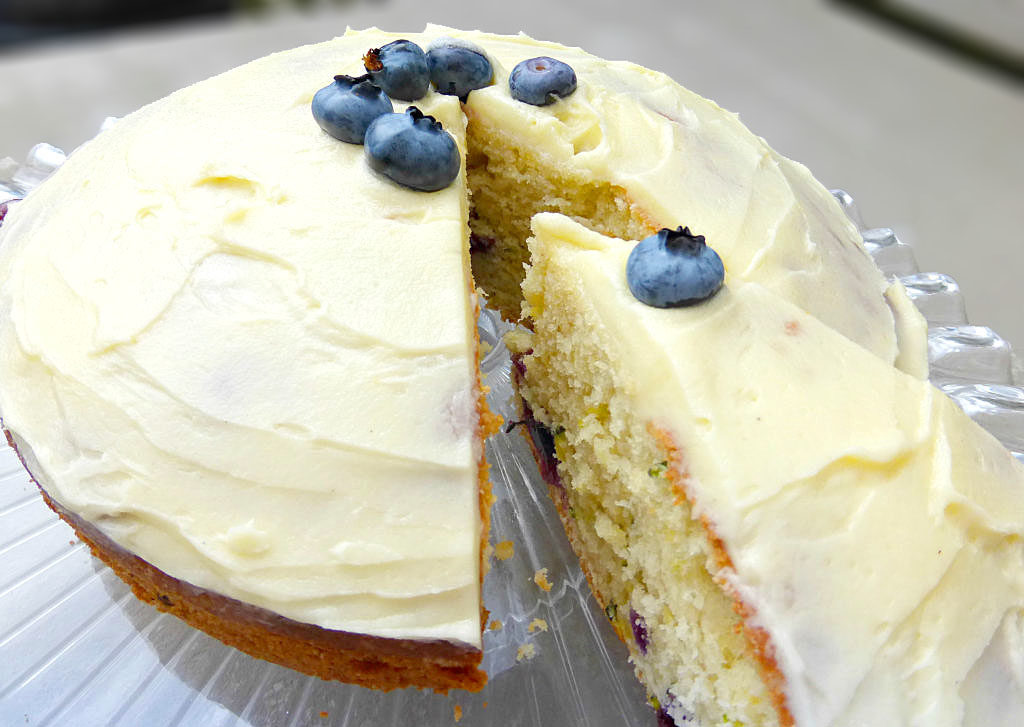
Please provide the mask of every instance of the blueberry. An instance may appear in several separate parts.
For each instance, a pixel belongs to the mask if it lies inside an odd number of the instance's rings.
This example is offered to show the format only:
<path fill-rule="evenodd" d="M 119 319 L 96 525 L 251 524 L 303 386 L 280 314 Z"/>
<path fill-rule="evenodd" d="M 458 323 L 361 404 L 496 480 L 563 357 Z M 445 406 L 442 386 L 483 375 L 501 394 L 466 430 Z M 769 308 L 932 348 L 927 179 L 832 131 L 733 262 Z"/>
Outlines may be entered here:
<path fill-rule="evenodd" d="M 703 235 L 693 235 L 688 228 L 680 227 L 676 230 L 663 229 L 639 242 L 629 255 L 626 266 L 627 283 L 634 296 L 642 302 L 653 307 L 664 308 L 688 306 L 710 298 L 720 289 L 724 281 L 724 267 L 719 255 L 706 245 Z"/>
<path fill-rule="evenodd" d="M 404 39 L 391 42 L 378 49 L 370 49 L 363 57 L 364 65 L 374 82 L 391 98 L 407 101 L 414 101 L 423 97 L 429 89 L 430 75 L 425 53 L 416 43 Z"/>
<path fill-rule="evenodd" d="M 387 95 L 370 81 L 367 76 L 357 77 L 337 75 L 333 83 L 319 90 L 314 96 L 312 103 L 312 112 L 315 119 L 322 129 L 334 138 L 350 143 L 359 144 L 363 143 L 365 133 L 371 122 L 380 115 L 393 112 L 393 106 Z"/>
<path fill-rule="evenodd" d="M 449 38 L 443 38 L 432 43 L 426 54 L 431 80 L 440 94 L 457 96 L 464 100 L 469 92 L 490 85 L 493 77 L 493 70 L 490 62 L 483 52 L 474 48 L 469 44 Z"/>
<path fill-rule="evenodd" d="M 400 184 L 420 191 L 435 191 L 447 187 L 459 174 L 461 160 L 457 146 L 453 138 L 433 117 L 424 115 L 414 106 L 409 106 L 405 113 L 386 114 L 375 119 L 366 132 L 365 151 L 370 167 Z"/>
<path fill-rule="evenodd" d="M 569 96 L 576 90 L 577 84 L 576 74 L 568 64 L 553 58 L 543 56 L 525 60 L 516 65 L 509 77 L 509 85 L 512 97 L 522 102 L 537 106 L 549 105 L 558 99 Z"/>

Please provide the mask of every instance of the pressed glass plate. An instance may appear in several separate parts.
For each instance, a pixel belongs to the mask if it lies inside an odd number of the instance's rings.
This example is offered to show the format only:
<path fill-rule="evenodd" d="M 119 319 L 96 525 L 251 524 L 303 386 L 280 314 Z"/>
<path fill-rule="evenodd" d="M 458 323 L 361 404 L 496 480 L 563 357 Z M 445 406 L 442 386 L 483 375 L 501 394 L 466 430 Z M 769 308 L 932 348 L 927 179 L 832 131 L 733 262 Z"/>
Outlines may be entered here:
<path fill-rule="evenodd" d="M 341 725 L 446 725 L 522 727 L 654 725 L 656 720 L 628 663 L 626 651 L 590 593 L 528 448 L 519 433 L 498 433 L 486 443 L 497 500 L 492 513 L 492 542 L 512 540 L 515 554 L 508 560 L 494 559 L 484 587 L 485 605 L 502 628 L 485 631 L 483 664 L 491 679 L 481 694 L 453 693 L 446 697 L 412 689 L 383 693 L 313 678 L 250 657 L 141 602 L 47 509 L 10 448 L 0 448 L 0 725 L 138 725 L 149 727 L 172 725 L 287 727 Z M 886 228 L 865 229 L 850 196 L 839 190 L 833 193 L 860 228 L 869 251 L 886 274 L 899 276 L 928 320 L 931 379 L 1018 456 L 1024 449 L 1024 389 L 1015 387 L 1010 347 L 989 328 L 968 325 L 957 283 L 946 275 L 919 272 L 911 249 Z M 492 409 L 510 420 L 509 357 L 500 337 L 510 328 L 486 308 L 478 321 L 481 338 L 490 348 L 482 363 Z M 23 164 L 0 160 L 0 203 L 24 195 L 64 161 L 64 153 L 47 145 L 37 145 Z M 538 589 L 533 574 L 546 567 L 551 591 Z"/>

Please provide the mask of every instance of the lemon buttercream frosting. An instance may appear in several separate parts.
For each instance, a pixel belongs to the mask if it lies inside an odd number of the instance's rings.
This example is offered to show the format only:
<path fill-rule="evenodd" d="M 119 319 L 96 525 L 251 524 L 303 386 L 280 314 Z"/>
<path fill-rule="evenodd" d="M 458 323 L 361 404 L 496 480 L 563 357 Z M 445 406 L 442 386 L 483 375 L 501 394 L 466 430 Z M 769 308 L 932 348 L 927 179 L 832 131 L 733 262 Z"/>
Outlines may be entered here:
<path fill-rule="evenodd" d="M 271 56 L 174 94 L 124 119 L 76 152 L 54 177 L 14 208 L 2 226 L 0 399 L 4 424 L 31 448 L 50 496 L 123 546 L 173 576 L 302 622 L 380 636 L 438 638 L 480 646 L 477 378 L 463 180 L 429 196 L 400 187 L 368 170 L 361 146 L 338 142 L 322 132 L 309 114 L 312 95 L 341 70 L 357 71 L 368 40 L 360 36 Z M 457 99 L 432 94 L 419 103 L 464 144 L 464 122 Z"/>
<path fill-rule="evenodd" d="M 983 725 L 996 712 L 1006 725 L 1024 721 L 1024 694 L 1021 617 L 1024 609 L 1024 468 L 992 437 L 926 381 L 903 372 L 842 335 L 744 271 L 727 274 L 725 287 L 714 298 L 689 308 L 656 309 L 637 301 L 627 287 L 625 268 L 632 244 L 599 235 L 558 214 L 534 217 L 533 268 L 527 283 L 529 308 L 544 312 L 567 289 L 580 308 L 575 311 L 621 384 L 612 407 L 626 405 L 653 430 L 666 433 L 673 444 L 673 462 L 692 512 L 721 543 L 727 562 L 714 575 L 748 612 L 747 626 L 768 634 L 770 655 L 784 678 L 784 705 L 797 725 L 821 727 Z M 671 671 L 641 662 L 653 694 L 663 697 L 686 689 Z M 559 315 L 542 312 L 535 319 L 537 355 L 547 357 L 551 324 Z M 568 451 L 573 437 L 595 436 L 570 423 L 559 437 Z M 653 595 L 639 609 L 648 614 L 677 605 Z M 680 503 L 670 497 L 654 506 L 670 510 Z M 555 405 L 542 397 L 534 405 Z"/>

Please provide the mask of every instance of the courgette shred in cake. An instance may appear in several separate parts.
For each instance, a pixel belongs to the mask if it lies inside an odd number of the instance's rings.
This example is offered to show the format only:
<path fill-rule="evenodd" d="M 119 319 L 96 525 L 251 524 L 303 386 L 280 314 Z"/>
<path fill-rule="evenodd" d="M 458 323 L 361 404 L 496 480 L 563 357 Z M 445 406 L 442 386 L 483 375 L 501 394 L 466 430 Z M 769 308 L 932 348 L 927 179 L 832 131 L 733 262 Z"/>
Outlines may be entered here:
<path fill-rule="evenodd" d="M 924 324 L 901 287 L 879 274 L 838 205 L 803 167 L 776 154 L 732 115 L 653 71 L 549 43 L 429 26 L 423 34 L 362 32 L 263 59 L 173 95 L 123 120 L 71 157 L 67 165 L 9 215 L 0 231 L 0 411 L 6 429 L 54 508 L 147 600 L 256 655 L 321 676 L 377 686 L 481 687 L 479 574 L 489 498 L 481 441 L 492 426 L 475 369 L 474 284 L 507 316 L 528 326 L 510 339 L 522 414 L 573 546 L 663 720 L 734 725 L 1016 725 L 1024 723 L 1024 473 L 1015 459 L 925 381 Z M 459 99 L 431 92 L 416 103 L 457 139 L 466 165 L 450 188 L 428 193 L 409 191 L 370 171 L 358 147 L 329 138 L 308 118 L 312 95 L 336 73 L 359 75 L 365 51 L 404 37 L 426 47 L 442 35 L 479 46 L 493 64 L 493 83 Z M 714 298 L 687 308 L 653 309 L 631 296 L 624 267 L 635 240 L 682 225 L 703 236 L 725 263 L 725 284 Z M 575 90 L 547 106 L 526 104 L 509 93 L 508 75 L 521 60 L 548 55 L 575 70 Z"/>

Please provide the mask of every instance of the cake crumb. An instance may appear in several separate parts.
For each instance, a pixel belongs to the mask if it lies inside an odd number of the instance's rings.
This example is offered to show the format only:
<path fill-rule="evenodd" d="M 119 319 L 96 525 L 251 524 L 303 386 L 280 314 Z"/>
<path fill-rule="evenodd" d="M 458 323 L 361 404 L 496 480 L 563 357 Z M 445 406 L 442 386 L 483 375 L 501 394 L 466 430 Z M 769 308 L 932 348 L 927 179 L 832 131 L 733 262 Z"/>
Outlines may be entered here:
<path fill-rule="evenodd" d="M 514 554 L 514 543 L 510 540 L 506 540 L 498 543 L 494 546 L 494 556 L 503 561 L 510 559 Z"/>
<path fill-rule="evenodd" d="M 536 649 L 534 644 L 530 643 L 526 643 L 519 646 L 516 657 L 517 661 L 529 660 L 534 658 L 536 654 Z"/>
<path fill-rule="evenodd" d="M 548 570 L 547 568 L 541 568 L 535 572 L 533 579 L 537 586 L 546 592 L 550 592 L 552 585 L 547 576 Z"/>
<path fill-rule="evenodd" d="M 454 707 L 454 719 L 456 723 L 460 722 L 463 715 L 463 711 L 460 705 L 456 704 Z"/>
<path fill-rule="evenodd" d="M 537 631 L 547 632 L 549 627 L 546 620 L 539 618 L 534 618 L 527 627 L 528 632 L 532 634 Z"/>
<path fill-rule="evenodd" d="M 501 630 L 503 628 L 503 624 L 499 619 L 495 619 L 490 622 L 489 627 L 490 630 L 495 631 Z"/>

